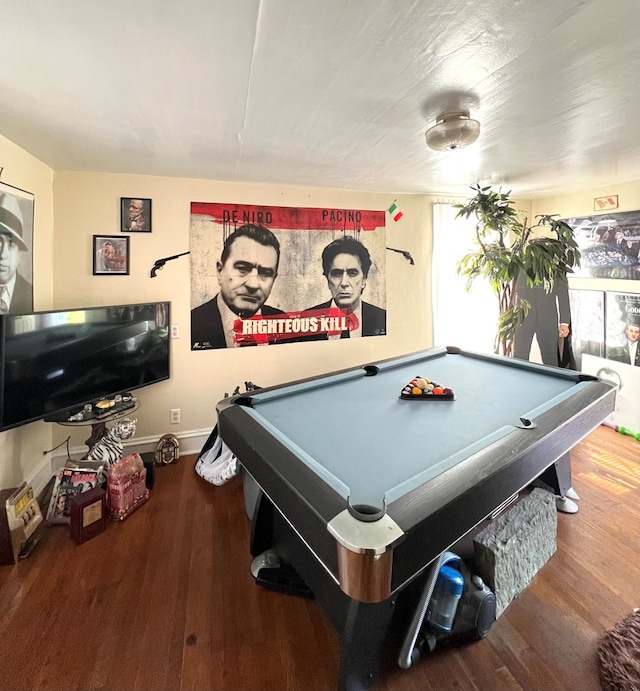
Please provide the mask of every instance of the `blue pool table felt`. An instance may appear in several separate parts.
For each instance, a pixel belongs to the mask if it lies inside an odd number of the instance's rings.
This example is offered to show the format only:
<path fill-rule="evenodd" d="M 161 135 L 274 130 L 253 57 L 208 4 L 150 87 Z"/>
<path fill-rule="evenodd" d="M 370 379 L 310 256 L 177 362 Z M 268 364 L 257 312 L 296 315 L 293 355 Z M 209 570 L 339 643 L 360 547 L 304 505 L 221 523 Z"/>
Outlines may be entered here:
<path fill-rule="evenodd" d="M 572 377 L 546 372 L 544 368 L 520 368 L 465 356 L 443 354 L 435 357 L 397 359 L 387 366 L 380 364 L 378 374 L 368 377 L 363 369 L 344 372 L 320 380 L 297 384 L 298 390 L 292 393 L 290 387 L 252 396 L 254 409 L 248 410 L 282 443 L 295 453 L 350 503 L 382 507 L 384 502 L 389 503 L 522 426 L 521 418 L 531 419 L 561 402 L 583 385 Z M 401 388 L 415 376 L 427 377 L 453 389 L 457 400 L 410 401 L 400 399 Z"/>

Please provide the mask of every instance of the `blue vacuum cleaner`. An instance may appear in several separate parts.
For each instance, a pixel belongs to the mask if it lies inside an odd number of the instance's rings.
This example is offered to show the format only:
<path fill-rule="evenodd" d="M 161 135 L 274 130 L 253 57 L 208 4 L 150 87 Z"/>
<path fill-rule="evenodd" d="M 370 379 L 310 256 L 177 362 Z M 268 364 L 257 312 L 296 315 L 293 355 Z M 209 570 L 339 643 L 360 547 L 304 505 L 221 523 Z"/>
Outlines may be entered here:
<path fill-rule="evenodd" d="M 496 618 L 496 600 L 494 594 L 478 575 L 472 575 L 460 557 L 452 552 L 447 551 L 442 554 L 432 566 L 427 581 L 399 655 L 398 664 L 406 669 L 418 660 L 424 651 L 433 652 L 439 640 L 456 636 L 466 635 L 478 640 L 486 636 Z"/>

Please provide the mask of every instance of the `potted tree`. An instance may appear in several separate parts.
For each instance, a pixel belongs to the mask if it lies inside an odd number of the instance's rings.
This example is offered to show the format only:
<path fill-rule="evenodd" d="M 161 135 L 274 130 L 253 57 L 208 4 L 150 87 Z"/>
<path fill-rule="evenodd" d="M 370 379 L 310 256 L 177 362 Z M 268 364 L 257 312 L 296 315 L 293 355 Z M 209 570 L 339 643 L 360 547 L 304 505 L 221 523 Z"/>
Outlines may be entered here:
<path fill-rule="evenodd" d="M 571 226 L 552 215 L 538 215 L 536 224 L 530 224 L 524 214 L 514 208 L 509 192 L 476 185 L 471 188 L 475 193 L 466 203 L 455 205 L 459 210 L 455 218 L 475 219 L 476 248 L 462 257 L 458 264 L 458 274 L 466 278 L 468 290 L 477 278 L 483 278 L 489 281 L 499 305 L 498 325 L 493 352 L 512 357 L 516 329 L 522 322 L 530 308 L 530 303 L 516 295 L 516 281 L 521 273 L 530 287 L 543 286 L 547 292 L 551 292 L 555 281 L 565 279 L 580 262 L 580 253 Z M 537 235 L 543 227 L 546 231 L 544 236 Z"/>

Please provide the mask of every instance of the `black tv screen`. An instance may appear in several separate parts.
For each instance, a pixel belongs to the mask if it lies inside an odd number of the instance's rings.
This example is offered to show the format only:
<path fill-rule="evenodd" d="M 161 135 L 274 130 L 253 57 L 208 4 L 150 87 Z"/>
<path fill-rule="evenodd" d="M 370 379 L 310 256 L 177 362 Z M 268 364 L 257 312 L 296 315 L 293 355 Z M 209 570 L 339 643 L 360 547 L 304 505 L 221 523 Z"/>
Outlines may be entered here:
<path fill-rule="evenodd" d="M 2 315 L 2 395 L 0 399 L 0 429 L 4 430 L 41 419 L 63 421 L 87 403 L 133 390 L 170 378 L 170 349 L 169 344 L 170 302 L 147 303 L 19 314 Z"/>

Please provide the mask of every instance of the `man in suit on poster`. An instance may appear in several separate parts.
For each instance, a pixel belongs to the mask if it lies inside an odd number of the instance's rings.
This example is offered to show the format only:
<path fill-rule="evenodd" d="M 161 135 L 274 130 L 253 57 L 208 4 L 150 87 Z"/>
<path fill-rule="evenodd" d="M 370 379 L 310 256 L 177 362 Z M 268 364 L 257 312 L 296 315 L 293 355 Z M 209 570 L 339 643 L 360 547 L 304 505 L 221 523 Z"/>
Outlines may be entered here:
<path fill-rule="evenodd" d="M 570 313 L 570 305 L 567 280 L 556 279 L 552 291 L 547 293 L 543 285 L 530 287 L 523 274 L 519 274 L 516 283 L 516 291 L 518 298 L 526 300 L 531 306 L 527 315 L 521 324 L 517 327 L 514 338 L 514 357 L 528 361 L 534 334 L 537 341 L 543 363 L 548 365 L 559 366 L 559 338 L 568 338 L 570 331 L 569 326 L 571 318 Z"/>
<path fill-rule="evenodd" d="M 631 365 L 640 367 L 640 348 L 639 344 L 640 334 L 640 323 L 629 318 L 626 324 L 625 332 L 626 338 L 626 342 L 623 346 L 607 349 L 606 357 L 612 360 Z"/>
<path fill-rule="evenodd" d="M 192 350 L 196 350 L 235 347 L 234 324 L 239 318 L 247 319 L 256 315 L 271 316 L 284 312 L 266 304 L 277 276 L 280 256 L 280 245 L 274 234 L 268 229 L 259 225 L 247 224 L 237 228 L 226 240 L 220 259 L 216 265 L 220 290 L 214 298 L 191 310 L 191 338 Z"/>
<path fill-rule="evenodd" d="M 556 279 L 551 292 L 546 292 L 544 285 L 529 286 L 523 273 L 516 279 L 516 293 L 518 298 L 527 300 L 531 307 L 526 317 L 516 330 L 514 338 L 514 358 L 529 360 L 533 337 L 535 334 L 543 363 L 550 366 L 575 367 L 569 341 L 571 317 L 568 283 L 566 279 Z M 567 513 L 576 513 L 579 509 L 574 500 L 580 499 L 571 486 L 563 496 L 556 496 L 556 505 L 558 510 Z"/>
<path fill-rule="evenodd" d="M 0 313 L 14 313 L 31 312 L 33 308 L 33 293 L 32 284 L 23 277 L 17 271 L 22 252 L 28 252 L 28 247 L 23 238 L 23 216 L 17 199 L 12 195 L 4 193 L 0 195 Z"/>
<path fill-rule="evenodd" d="M 345 236 L 333 241 L 324 248 L 322 255 L 322 266 L 332 298 L 328 301 L 308 309 L 315 310 L 337 307 L 347 315 L 348 329 L 340 334 L 333 335 L 323 334 L 306 337 L 301 340 L 324 340 L 328 339 L 386 335 L 386 310 L 361 300 L 372 263 L 369 251 L 361 242 L 349 236 Z"/>

